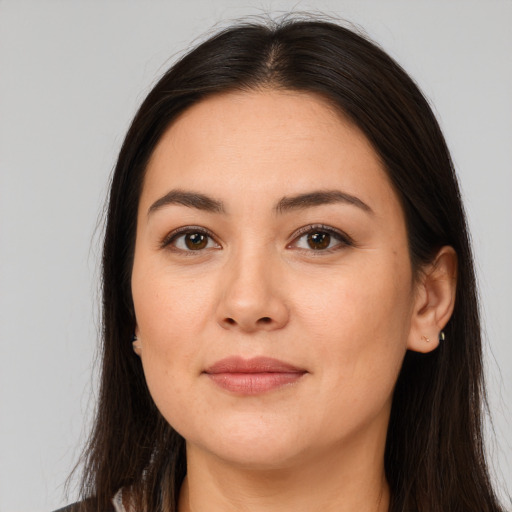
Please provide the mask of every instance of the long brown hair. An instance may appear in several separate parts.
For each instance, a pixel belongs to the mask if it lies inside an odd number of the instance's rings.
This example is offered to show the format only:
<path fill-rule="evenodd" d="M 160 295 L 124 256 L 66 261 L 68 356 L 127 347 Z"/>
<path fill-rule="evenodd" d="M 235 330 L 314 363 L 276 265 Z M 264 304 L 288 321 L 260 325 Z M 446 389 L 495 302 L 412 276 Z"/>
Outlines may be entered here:
<path fill-rule="evenodd" d="M 131 340 L 135 323 L 130 284 L 138 203 L 148 159 L 165 130 L 181 112 L 206 97 L 217 93 L 267 87 L 318 93 L 357 124 L 377 151 L 402 203 L 408 231 L 410 255 L 414 270 L 429 262 L 439 247 L 450 244 L 458 254 L 457 298 L 453 315 L 445 329 L 447 341 L 429 355 L 407 353 L 395 388 L 385 455 L 385 469 L 392 495 L 391 512 L 493 512 L 502 510 L 493 492 L 485 460 L 482 436 L 482 411 L 485 395 L 483 381 L 479 314 L 472 256 L 457 180 L 443 135 L 427 101 L 404 70 L 375 44 L 351 30 L 331 22 L 287 18 L 280 22 L 238 24 L 215 35 L 187 54 L 162 77 L 139 108 L 122 146 L 111 184 L 103 257 L 103 340 L 101 388 L 94 429 L 84 455 L 83 498 L 90 498 L 88 510 L 107 510 L 116 490 L 129 486 L 138 511 L 176 511 L 179 489 L 186 472 L 185 441 L 161 416 L 149 394 L 139 358 L 132 353 Z"/>

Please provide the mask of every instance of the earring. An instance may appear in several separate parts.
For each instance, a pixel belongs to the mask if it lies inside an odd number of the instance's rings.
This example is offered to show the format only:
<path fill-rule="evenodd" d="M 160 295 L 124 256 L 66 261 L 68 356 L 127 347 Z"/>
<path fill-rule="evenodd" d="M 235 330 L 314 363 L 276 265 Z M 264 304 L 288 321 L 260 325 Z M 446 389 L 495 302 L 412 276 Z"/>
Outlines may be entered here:
<path fill-rule="evenodd" d="M 132 337 L 132 347 L 134 352 L 138 355 L 140 355 L 140 350 L 141 348 L 139 342 L 138 344 L 138 339 L 136 335 L 134 334 Z"/>
<path fill-rule="evenodd" d="M 446 337 L 445 338 L 445 334 L 443 330 L 441 330 L 439 334 L 439 341 L 445 341 Z"/>
<path fill-rule="evenodd" d="M 430 343 L 430 339 L 427 337 L 423 335 L 422 334 L 421 339 L 427 342 L 428 343 Z"/>

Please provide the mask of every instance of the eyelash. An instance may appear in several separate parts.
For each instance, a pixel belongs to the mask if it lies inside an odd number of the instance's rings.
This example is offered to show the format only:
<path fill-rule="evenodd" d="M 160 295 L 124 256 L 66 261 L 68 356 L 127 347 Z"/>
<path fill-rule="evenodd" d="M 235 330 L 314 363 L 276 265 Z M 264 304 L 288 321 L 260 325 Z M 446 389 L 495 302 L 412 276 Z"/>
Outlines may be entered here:
<path fill-rule="evenodd" d="M 190 255 L 197 252 L 201 252 L 201 250 L 193 251 L 195 250 L 185 250 L 173 247 L 173 243 L 175 243 L 179 238 L 188 234 L 197 234 L 205 236 L 212 240 L 215 244 L 219 245 L 214 236 L 210 231 L 198 226 L 185 226 L 177 229 L 166 235 L 164 239 L 161 241 L 160 246 L 162 248 L 169 248 L 178 252 Z"/>
<path fill-rule="evenodd" d="M 296 248 L 298 250 L 319 255 L 334 252 L 348 246 L 349 247 L 355 246 L 354 241 L 344 232 L 322 224 L 311 224 L 303 227 L 299 229 L 291 236 L 292 240 L 286 247 L 291 248 L 303 237 L 310 234 L 319 233 L 325 233 L 337 240 L 339 243 L 332 247 L 324 249 L 314 249 Z M 188 255 L 192 255 L 204 251 L 204 249 L 192 250 L 185 250 L 172 246 L 179 238 L 188 234 L 197 234 L 205 236 L 212 240 L 215 244 L 219 245 L 214 236 L 210 231 L 198 226 L 185 226 L 177 229 L 166 235 L 160 244 L 160 248 L 172 248 L 172 250 Z"/>
<path fill-rule="evenodd" d="M 310 234 L 319 233 L 324 233 L 329 235 L 340 242 L 333 247 L 324 249 L 307 249 L 297 248 L 297 250 L 304 251 L 318 255 L 335 252 L 346 247 L 351 247 L 355 246 L 353 239 L 345 233 L 332 227 L 321 224 L 313 224 L 302 227 L 292 235 L 292 241 L 286 247 L 290 247 L 298 242 L 303 237 Z"/>

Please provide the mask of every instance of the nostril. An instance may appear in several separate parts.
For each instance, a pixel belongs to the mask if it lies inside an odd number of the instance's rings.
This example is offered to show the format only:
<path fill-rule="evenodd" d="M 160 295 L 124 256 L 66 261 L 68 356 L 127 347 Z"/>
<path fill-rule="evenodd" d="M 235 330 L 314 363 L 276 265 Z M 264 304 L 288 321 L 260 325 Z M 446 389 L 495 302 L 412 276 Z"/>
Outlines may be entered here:
<path fill-rule="evenodd" d="M 277 325 L 273 317 L 266 316 L 264 317 L 259 317 L 256 321 L 243 318 L 237 320 L 231 317 L 223 317 L 222 324 L 225 328 L 230 327 L 239 327 L 243 329 L 251 330 L 261 328 L 265 329 L 270 328 Z"/>

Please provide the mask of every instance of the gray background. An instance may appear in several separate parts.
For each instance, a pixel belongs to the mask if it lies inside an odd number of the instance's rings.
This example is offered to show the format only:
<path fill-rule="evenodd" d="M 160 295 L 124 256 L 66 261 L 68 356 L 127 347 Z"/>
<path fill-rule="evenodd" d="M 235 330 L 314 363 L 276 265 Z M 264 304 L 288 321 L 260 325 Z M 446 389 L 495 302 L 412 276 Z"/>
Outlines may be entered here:
<path fill-rule="evenodd" d="M 276 1 L 237 0 L 208 1 L 0 1 L 0 487 L 0 512 L 50 510 L 64 504 L 63 484 L 85 438 L 94 404 L 96 378 L 93 367 L 98 327 L 98 259 L 101 228 L 97 228 L 111 168 L 132 114 L 155 80 L 179 52 L 216 24 L 248 14 L 294 10 L 322 10 L 360 25 L 413 75 L 435 107 L 459 172 L 474 240 L 486 329 L 486 362 L 496 438 L 488 444 L 501 493 L 512 480 L 512 321 L 512 177 L 512 1 L 477 1 Z"/>

